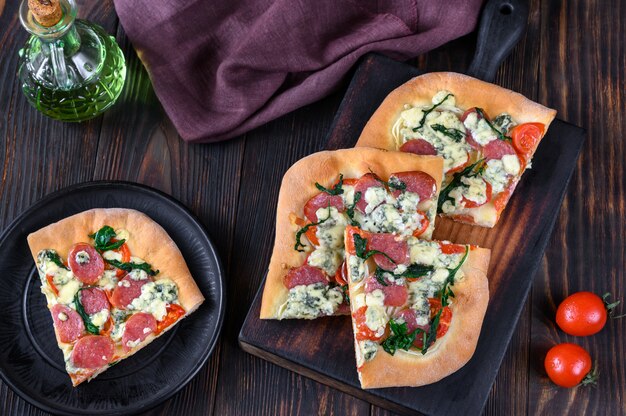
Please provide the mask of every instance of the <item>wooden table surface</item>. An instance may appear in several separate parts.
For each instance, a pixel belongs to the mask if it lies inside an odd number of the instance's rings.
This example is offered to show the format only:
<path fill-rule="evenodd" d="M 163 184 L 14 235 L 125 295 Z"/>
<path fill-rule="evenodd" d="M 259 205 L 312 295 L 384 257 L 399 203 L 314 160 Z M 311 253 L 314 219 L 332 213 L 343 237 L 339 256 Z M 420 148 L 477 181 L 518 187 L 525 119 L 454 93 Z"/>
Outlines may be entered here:
<path fill-rule="evenodd" d="M 237 334 L 266 269 L 273 240 L 274 214 L 281 175 L 294 161 L 325 147 L 325 138 L 349 78 L 335 94 L 230 141 L 216 144 L 190 145 L 181 140 L 157 100 L 148 77 L 118 21 L 111 0 L 96 2 L 79 1 L 79 17 L 89 18 L 115 34 L 127 57 L 128 78 L 119 103 L 102 117 L 82 124 L 63 124 L 40 115 L 24 100 L 16 77 L 18 51 L 28 37 L 17 17 L 18 2 L 0 0 L 0 229 L 4 229 L 22 211 L 48 193 L 79 182 L 104 179 L 129 180 L 153 186 L 179 199 L 203 221 L 217 246 L 225 266 L 228 298 L 223 334 L 211 358 L 197 376 L 173 398 L 147 413 L 152 414 L 278 415 L 345 414 L 391 415 L 386 411 L 242 352 L 237 343 Z M 533 287 L 483 413 L 490 415 L 546 414 L 584 414 L 595 415 L 626 414 L 626 319 L 610 321 L 600 334 L 585 338 L 569 337 L 553 325 L 556 307 L 567 294 L 580 290 L 623 294 L 626 226 L 625 166 L 626 96 L 626 2 L 591 0 L 531 0 L 527 33 L 499 71 L 495 82 L 558 110 L 558 117 L 587 129 L 588 137 Z M 543 373 L 543 358 L 549 346 L 559 342 L 576 342 L 589 350 L 602 374 L 597 388 L 562 389 L 551 384 Z M 471 58 L 476 35 L 468 35 L 415 60 L 415 65 L 426 70 L 465 70 Z M 42 414 L 0 382 L 0 414 Z"/>

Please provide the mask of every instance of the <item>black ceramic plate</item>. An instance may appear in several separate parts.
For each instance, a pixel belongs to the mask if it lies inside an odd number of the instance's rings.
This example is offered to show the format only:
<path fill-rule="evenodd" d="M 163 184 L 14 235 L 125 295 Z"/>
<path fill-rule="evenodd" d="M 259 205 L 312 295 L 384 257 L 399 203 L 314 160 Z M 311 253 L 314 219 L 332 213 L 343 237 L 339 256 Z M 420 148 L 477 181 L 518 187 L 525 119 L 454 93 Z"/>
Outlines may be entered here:
<path fill-rule="evenodd" d="M 223 320 L 224 304 L 223 273 L 219 258 L 204 228 L 190 211 L 171 197 L 148 187 L 124 182 L 91 182 L 70 187 L 49 195 L 28 209 L 5 230 L 0 239 L 0 377 L 25 400 L 46 411 L 63 414 L 127 414 L 149 409 L 170 397 L 188 383 L 204 364 L 215 346 Z M 56 221 L 88 209 L 118 207 L 137 209 L 145 213 L 162 226 L 177 244 L 206 300 L 199 309 L 175 327 L 136 354 L 110 369 L 92 381 L 73 388 L 69 376 L 65 373 L 62 353 L 57 346 L 45 298 L 40 292 L 40 283 L 26 240 L 28 234 Z"/>

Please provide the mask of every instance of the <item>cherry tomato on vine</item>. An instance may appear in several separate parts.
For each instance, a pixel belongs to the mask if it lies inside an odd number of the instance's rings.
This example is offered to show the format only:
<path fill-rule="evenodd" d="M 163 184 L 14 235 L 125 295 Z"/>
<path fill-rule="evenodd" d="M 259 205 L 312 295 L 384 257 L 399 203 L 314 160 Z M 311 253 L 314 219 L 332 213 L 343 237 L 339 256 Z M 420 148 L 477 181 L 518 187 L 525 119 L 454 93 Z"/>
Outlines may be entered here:
<path fill-rule="evenodd" d="M 605 300 L 610 294 L 605 294 L 602 298 L 595 294 L 590 292 L 578 292 L 569 296 L 559 305 L 556 315 L 556 321 L 559 327 L 565 332 L 571 335 L 580 336 L 587 336 L 592 335 L 600 331 L 604 326 L 607 320 L 607 316 L 613 308 L 619 304 L 619 301 L 610 304 Z"/>
<path fill-rule="evenodd" d="M 583 348 L 577 345 L 569 343 L 563 343 L 553 346 L 547 353 L 544 363 L 545 369 L 549 378 L 553 383 L 562 387 L 570 388 L 582 384 L 582 385 L 595 384 L 597 380 L 597 373 L 592 370 L 592 362 L 589 353 Z"/>

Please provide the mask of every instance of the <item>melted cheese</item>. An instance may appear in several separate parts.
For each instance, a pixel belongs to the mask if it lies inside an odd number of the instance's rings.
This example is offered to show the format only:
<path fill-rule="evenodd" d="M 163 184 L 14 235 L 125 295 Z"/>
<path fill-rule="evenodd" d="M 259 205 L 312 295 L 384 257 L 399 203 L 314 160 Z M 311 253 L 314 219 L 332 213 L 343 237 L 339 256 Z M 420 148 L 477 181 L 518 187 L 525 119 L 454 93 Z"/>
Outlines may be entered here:
<path fill-rule="evenodd" d="M 317 283 L 309 285 L 299 285 L 289 290 L 287 301 L 279 308 L 279 319 L 291 319 L 295 318 L 302 319 L 314 319 L 320 316 L 325 316 L 334 314 L 339 306 L 343 301 L 343 295 L 340 288 L 336 287 L 332 288 L 322 283 Z"/>

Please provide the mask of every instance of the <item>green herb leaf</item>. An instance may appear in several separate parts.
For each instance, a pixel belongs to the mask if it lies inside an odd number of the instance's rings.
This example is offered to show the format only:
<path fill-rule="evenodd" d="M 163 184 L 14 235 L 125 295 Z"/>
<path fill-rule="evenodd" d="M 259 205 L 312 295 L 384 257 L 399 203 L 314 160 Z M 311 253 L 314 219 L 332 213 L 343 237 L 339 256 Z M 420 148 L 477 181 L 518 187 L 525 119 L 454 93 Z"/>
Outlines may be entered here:
<path fill-rule="evenodd" d="M 383 286 L 388 286 L 388 284 L 385 280 L 383 273 L 387 272 L 382 269 L 378 268 L 377 268 L 374 275 L 375 279 Z"/>
<path fill-rule="evenodd" d="M 421 119 L 418 127 L 412 129 L 415 133 L 417 131 L 424 126 L 425 120 L 428 114 L 429 114 L 435 109 L 446 101 L 448 97 L 453 96 L 453 94 L 449 93 L 439 102 L 435 104 L 431 107 L 425 110 L 423 110 L 423 115 L 422 119 Z"/>
<path fill-rule="evenodd" d="M 433 124 L 431 127 L 434 131 L 439 132 L 451 138 L 458 143 L 465 137 L 465 132 L 458 129 L 452 128 L 447 128 L 440 124 Z"/>
<path fill-rule="evenodd" d="M 387 182 L 383 181 L 383 180 L 376 176 L 374 176 L 375 179 L 382 184 L 388 187 L 389 189 L 393 189 L 401 191 L 405 191 L 406 189 L 406 184 L 398 179 L 397 177 L 391 177 L 389 181 Z"/>
<path fill-rule="evenodd" d="M 105 259 L 106 262 L 119 269 L 129 272 L 133 270 L 141 270 L 145 271 L 148 275 L 153 276 L 157 275 L 159 272 L 159 270 L 153 270 L 150 264 L 145 262 L 143 263 L 135 263 L 129 262 L 123 263 L 117 260 L 113 260 Z"/>
<path fill-rule="evenodd" d="M 66 270 L 70 270 L 62 261 L 60 257 L 56 251 L 52 250 L 46 250 L 44 254 L 44 258 L 48 260 L 53 262 L 57 266 Z"/>
<path fill-rule="evenodd" d="M 437 337 L 436 333 L 438 328 L 441 315 L 443 311 L 443 306 L 437 313 L 431 322 L 429 328 L 428 334 L 425 339 L 422 349 L 422 354 L 426 354 L 430 346 L 436 341 Z"/>
<path fill-rule="evenodd" d="M 125 243 L 124 239 L 114 242 L 110 241 L 115 238 L 116 234 L 113 228 L 107 225 L 105 225 L 99 230 L 95 233 L 88 236 L 94 239 L 94 244 L 95 248 L 101 252 L 109 250 L 113 250 L 119 248 Z"/>
<path fill-rule="evenodd" d="M 89 315 L 85 311 L 81 302 L 80 301 L 80 294 L 83 289 L 81 289 L 75 294 L 74 301 L 76 308 L 76 310 L 81 317 L 84 323 L 86 330 L 90 333 L 94 335 L 99 335 L 99 328 L 91 322 Z"/>
<path fill-rule="evenodd" d="M 423 277 L 434 270 L 434 266 L 425 265 L 417 264 L 412 264 L 408 266 L 406 271 L 396 276 L 396 278 L 401 277 L 412 279 Z"/>
<path fill-rule="evenodd" d="M 318 183 L 316 181 L 315 185 L 317 189 L 330 195 L 334 196 L 343 194 L 344 191 L 342 187 L 343 183 L 343 174 L 340 174 L 340 177 L 338 182 L 334 187 L 330 189 L 326 188 Z"/>
<path fill-rule="evenodd" d="M 501 140 L 511 142 L 512 138 L 505 135 L 499 130 L 489 121 L 485 115 L 483 110 L 480 108 L 476 108 L 476 112 L 482 117 L 492 130 L 493 131 L 495 132 L 497 137 Z"/>
<path fill-rule="evenodd" d="M 393 356 L 398 349 L 402 349 L 408 351 L 413 344 L 418 333 L 423 332 L 424 331 L 418 328 L 410 334 L 407 334 L 407 324 L 405 323 L 400 324 L 393 320 L 390 320 L 389 323 L 391 331 L 391 335 L 383 341 L 382 346 L 385 351 Z"/>
<path fill-rule="evenodd" d="M 363 194 L 359 191 L 354 194 L 354 199 L 353 204 L 346 209 L 346 213 L 349 218 L 351 226 L 360 226 L 360 225 L 354 218 L 354 211 L 357 204 L 360 200 L 362 195 Z"/>
<path fill-rule="evenodd" d="M 301 236 L 308 231 L 310 227 L 316 226 L 321 224 L 328 220 L 331 216 L 330 207 L 329 203 L 328 212 L 328 216 L 325 218 L 314 223 L 310 223 L 305 225 L 297 231 L 295 238 L 296 242 L 293 249 L 299 252 L 305 252 L 301 249 L 306 247 L 301 241 Z"/>
<path fill-rule="evenodd" d="M 470 248 L 466 247 L 465 253 L 459 263 L 456 267 L 452 269 L 448 269 L 448 276 L 440 293 L 441 301 L 443 307 L 448 306 L 448 297 L 454 297 L 454 294 L 450 287 L 454 285 L 454 281 L 456 274 L 460 269 L 466 260 L 468 256 Z"/>
<path fill-rule="evenodd" d="M 444 189 L 440 192 L 438 200 L 437 211 L 439 213 L 441 213 L 443 204 L 448 200 L 454 202 L 454 199 L 449 196 L 450 192 L 455 188 L 460 186 L 464 186 L 461 180 L 464 177 L 473 177 L 483 173 L 485 168 L 484 163 L 485 159 L 481 159 L 474 163 L 470 165 L 465 168 L 460 172 L 453 174 L 453 178 Z M 477 167 L 476 171 L 473 170 Z"/>
<path fill-rule="evenodd" d="M 376 254 L 380 254 L 387 258 L 391 262 L 394 264 L 398 264 L 390 256 L 383 252 L 376 250 L 367 250 L 367 239 L 363 238 L 358 234 L 353 234 L 353 238 L 355 245 L 355 249 L 357 257 L 366 260 L 370 257 Z"/>

